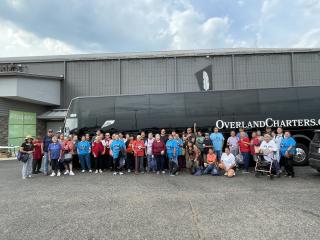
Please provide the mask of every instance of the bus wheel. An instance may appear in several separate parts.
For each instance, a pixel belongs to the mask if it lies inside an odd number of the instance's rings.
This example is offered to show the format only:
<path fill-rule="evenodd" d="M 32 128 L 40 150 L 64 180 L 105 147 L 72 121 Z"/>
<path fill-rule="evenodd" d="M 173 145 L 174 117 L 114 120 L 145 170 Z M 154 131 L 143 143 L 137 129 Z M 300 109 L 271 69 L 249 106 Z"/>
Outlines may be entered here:
<path fill-rule="evenodd" d="M 296 154 L 293 159 L 294 160 L 294 164 L 299 166 L 306 165 L 307 165 L 308 161 L 308 149 L 304 144 L 298 143 L 297 142 L 296 149 Z"/>

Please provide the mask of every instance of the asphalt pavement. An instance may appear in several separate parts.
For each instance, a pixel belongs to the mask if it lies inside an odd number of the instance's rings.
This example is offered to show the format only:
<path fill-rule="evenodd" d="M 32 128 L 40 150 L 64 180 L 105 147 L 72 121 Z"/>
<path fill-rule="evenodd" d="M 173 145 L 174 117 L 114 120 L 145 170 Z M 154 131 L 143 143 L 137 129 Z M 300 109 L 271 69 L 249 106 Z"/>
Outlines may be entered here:
<path fill-rule="evenodd" d="M 309 167 L 296 167 L 296 178 L 291 179 L 284 177 L 272 180 L 265 177 L 256 178 L 253 173 L 244 175 L 240 173 L 234 178 L 207 176 L 192 176 L 186 173 L 176 176 L 148 174 L 141 175 L 127 174 L 120 176 L 113 176 L 109 171 L 101 174 L 75 172 L 77 176 L 55 177 L 36 175 L 31 179 L 21 180 L 21 164 L 16 161 L 0 161 L 0 240 L 11 239 L 15 240 L 22 239 L 34 240 L 41 239 L 152 239 L 261 239 L 319 239 L 320 233 L 320 174 Z"/>

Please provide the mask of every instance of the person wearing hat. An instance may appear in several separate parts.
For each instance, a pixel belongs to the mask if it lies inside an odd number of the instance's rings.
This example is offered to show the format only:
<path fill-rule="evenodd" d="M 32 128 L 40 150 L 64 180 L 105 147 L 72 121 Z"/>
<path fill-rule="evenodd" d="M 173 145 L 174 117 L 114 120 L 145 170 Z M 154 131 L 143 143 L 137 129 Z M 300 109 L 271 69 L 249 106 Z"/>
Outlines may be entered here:
<path fill-rule="evenodd" d="M 22 173 L 22 179 L 26 179 L 27 177 L 31 178 L 32 176 L 32 167 L 33 155 L 34 147 L 32 143 L 33 139 L 32 136 L 28 135 L 25 139 L 25 142 L 21 144 L 20 151 L 22 153 L 27 154 L 28 158 L 26 162 L 23 162 Z"/>

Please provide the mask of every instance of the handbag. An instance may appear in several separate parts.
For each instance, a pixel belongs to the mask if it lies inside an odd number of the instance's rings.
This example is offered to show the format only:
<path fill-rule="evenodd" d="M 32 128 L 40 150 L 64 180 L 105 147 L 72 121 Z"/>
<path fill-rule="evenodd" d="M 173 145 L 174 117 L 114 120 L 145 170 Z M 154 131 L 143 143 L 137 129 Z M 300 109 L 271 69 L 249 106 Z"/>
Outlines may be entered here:
<path fill-rule="evenodd" d="M 22 162 L 25 163 L 27 162 L 29 158 L 29 154 L 25 153 L 19 151 L 17 154 L 17 159 Z"/>
<path fill-rule="evenodd" d="M 64 159 L 71 159 L 72 158 L 72 154 L 71 153 L 67 153 L 64 155 Z"/>

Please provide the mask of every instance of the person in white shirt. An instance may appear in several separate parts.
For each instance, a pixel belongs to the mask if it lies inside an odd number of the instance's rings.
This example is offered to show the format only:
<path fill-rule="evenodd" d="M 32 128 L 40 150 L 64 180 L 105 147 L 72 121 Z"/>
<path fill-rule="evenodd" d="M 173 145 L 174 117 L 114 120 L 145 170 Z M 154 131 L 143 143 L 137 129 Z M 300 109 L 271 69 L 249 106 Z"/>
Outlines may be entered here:
<path fill-rule="evenodd" d="M 277 150 L 277 154 L 276 157 L 278 162 L 280 162 L 280 158 L 281 158 L 280 154 L 280 150 L 281 142 L 283 138 L 283 129 L 279 127 L 278 129 L 277 127 L 277 133 L 275 137 L 273 139 L 275 142 L 278 148 Z"/>
<path fill-rule="evenodd" d="M 273 162 L 273 166 L 275 167 L 277 175 L 279 176 L 280 172 L 279 162 L 278 162 L 276 157 L 278 149 L 277 145 L 270 135 L 268 134 L 264 134 L 264 139 L 261 144 L 260 147 L 260 151 L 263 155 L 264 159 L 269 162 Z"/>
<path fill-rule="evenodd" d="M 230 151 L 229 147 L 226 147 L 224 152 L 221 157 L 221 161 L 219 164 L 219 168 L 223 169 L 225 172 L 224 176 L 225 175 L 229 177 L 231 177 L 235 176 L 235 170 L 234 170 L 236 166 L 235 157 Z"/>
<path fill-rule="evenodd" d="M 227 144 L 230 149 L 231 153 L 235 156 L 237 156 L 239 152 L 239 147 L 238 143 L 239 139 L 236 135 L 235 131 L 231 131 L 230 136 L 227 140 Z"/>

